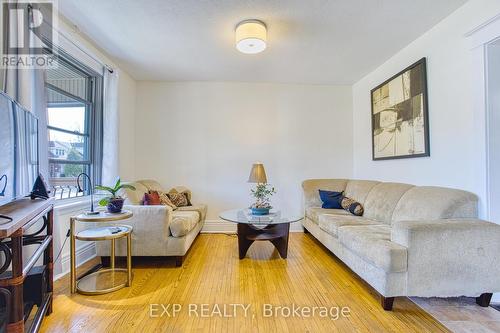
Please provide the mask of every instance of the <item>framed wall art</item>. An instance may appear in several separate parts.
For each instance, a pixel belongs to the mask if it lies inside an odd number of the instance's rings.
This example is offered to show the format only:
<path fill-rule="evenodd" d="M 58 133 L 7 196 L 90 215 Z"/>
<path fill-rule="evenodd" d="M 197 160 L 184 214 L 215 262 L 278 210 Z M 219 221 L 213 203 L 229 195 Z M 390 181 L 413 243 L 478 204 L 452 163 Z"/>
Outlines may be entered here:
<path fill-rule="evenodd" d="M 427 89 L 426 68 L 426 57 L 418 61 L 371 90 L 372 145 L 372 160 L 379 160 L 430 156 Z"/>

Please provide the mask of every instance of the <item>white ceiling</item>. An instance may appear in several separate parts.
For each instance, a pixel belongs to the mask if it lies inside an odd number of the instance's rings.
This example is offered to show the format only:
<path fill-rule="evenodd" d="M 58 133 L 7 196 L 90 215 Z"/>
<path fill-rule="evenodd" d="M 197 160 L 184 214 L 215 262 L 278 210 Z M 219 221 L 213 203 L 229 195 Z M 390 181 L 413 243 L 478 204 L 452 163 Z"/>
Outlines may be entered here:
<path fill-rule="evenodd" d="M 75 24 L 100 47 L 116 59 L 117 63 L 137 80 L 196 81 L 245 81 L 326 84 L 352 84 L 368 73 L 463 4 L 465 0 L 246 0 L 59 0 L 59 7 L 62 14 Z M 241 20 L 253 18 L 263 20 L 268 25 L 268 48 L 262 53 L 255 55 L 240 54 L 234 47 L 234 27 Z"/>

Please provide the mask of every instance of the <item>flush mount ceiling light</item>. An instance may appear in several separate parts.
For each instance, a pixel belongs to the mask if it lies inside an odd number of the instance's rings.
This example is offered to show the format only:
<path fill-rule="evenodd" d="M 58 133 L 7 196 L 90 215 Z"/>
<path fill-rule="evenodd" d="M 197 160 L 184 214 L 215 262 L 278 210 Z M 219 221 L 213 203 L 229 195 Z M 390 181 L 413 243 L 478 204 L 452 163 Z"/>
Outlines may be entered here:
<path fill-rule="evenodd" d="M 263 51 L 266 49 L 267 33 L 266 25 L 262 21 L 256 20 L 246 20 L 239 23 L 236 27 L 235 35 L 236 41 L 236 48 L 241 52 L 247 54 L 255 54 Z"/>

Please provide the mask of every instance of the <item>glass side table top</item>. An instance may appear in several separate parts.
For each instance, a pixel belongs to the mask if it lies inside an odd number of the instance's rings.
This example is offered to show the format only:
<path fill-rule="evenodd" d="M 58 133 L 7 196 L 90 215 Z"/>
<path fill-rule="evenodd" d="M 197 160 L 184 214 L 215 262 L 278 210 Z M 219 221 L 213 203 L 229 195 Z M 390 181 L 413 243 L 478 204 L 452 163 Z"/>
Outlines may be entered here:
<path fill-rule="evenodd" d="M 129 218 L 133 216 L 133 214 L 131 211 L 123 210 L 119 213 L 109 213 L 106 211 L 99 211 L 99 214 L 93 215 L 88 215 L 84 213 L 80 214 L 74 218 L 80 222 L 110 222 L 128 219 Z"/>
<path fill-rule="evenodd" d="M 303 219 L 303 216 L 297 215 L 293 216 L 291 215 L 286 215 L 282 212 L 278 210 L 271 210 L 269 215 L 253 215 L 250 209 L 237 209 L 225 211 L 220 214 L 220 218 L 224 220 L 236 223 L 253 224 L 263 224 L 267 225 L 272 224 L 280 224 L 297 222 Z"/>
<path fill-rule="evenodd" d="M 76 239 L 90 241 L 96 241 L 117 239 L 125 236 L 133 230 L 132 226 L 123 225 L 115 226 L 111 226 L 97 227 L 86 229 L 79 232 L 75 235 Z"/>

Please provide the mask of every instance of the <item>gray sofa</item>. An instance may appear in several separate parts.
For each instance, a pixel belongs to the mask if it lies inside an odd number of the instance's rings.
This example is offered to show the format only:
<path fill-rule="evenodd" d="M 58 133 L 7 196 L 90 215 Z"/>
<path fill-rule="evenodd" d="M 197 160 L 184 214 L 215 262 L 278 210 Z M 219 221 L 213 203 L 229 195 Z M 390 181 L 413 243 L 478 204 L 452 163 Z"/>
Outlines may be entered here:
<path fill-rule="evenodd" d="M 124 209 L 132 211 L 134 217 L 120 223 L 133 226 L 132 239 L 132 256 L 163 256 L 174 257 L 176 261 L 176 266 L 182 266 L 184 257 L 204 225 L 207 210 L 207 206 L 203 204 L 195 204 L 185 207 L 178 207 L 175 211 L 170 207 L 162 205 L 156 206 L 144 206 L 140 204 L 144 194 L 151 190 L 166 192 L 156 180 L 140 180 L 126 183 L 134 186 L 137 190 L 121 190 L 119 194 L 126 199 Z M 105 262 L 110 254 L 110 242 L 102 241 L 96 243 L 97 255 L 102 257 Z M 126 242 L 116 242 L 116 256 L 126 256 Z M 177 192 L 186 192 L 191 201 L 191 191 L 184 187 L 176 187 Z"/>
<path fill-rule="evenodd" d="M 456 189 L 362 180 L 330 179 L 313 179 L 302 182 L 305 210 L 304 228 L 309 232 L 355 272 L 381 294 L 381 302 L 384 309 L 391 310 L 394 298 L 398 296 L 446 297 L 457 296 L 474 296 L 479 305 L 488 306 L 492 292 L 500 292 L 500 226 L 477 218 L 478 199 L 474 194 Z M 344 191 L 344 195 L 361 203 L 365 210 L 362 217 L 355 216 L 342 209 L 322 209 L 318 189 L 337 191 Z"/>

